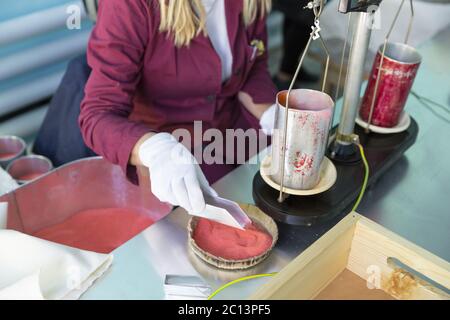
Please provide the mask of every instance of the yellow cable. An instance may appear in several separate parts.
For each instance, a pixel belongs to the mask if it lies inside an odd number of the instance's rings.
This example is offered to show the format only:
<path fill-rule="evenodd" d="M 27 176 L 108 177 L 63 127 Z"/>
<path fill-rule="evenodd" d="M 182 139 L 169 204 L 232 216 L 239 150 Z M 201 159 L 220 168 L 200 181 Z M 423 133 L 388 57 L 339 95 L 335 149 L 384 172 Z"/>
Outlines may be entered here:
<path fill-rule="evenodd" d="M 365 154 L 362 144 L 357 144 L 360 151 L 361 156 L 364 166 L 365 170 L 365 174 L 363 184 L 359 195 L 354 206 L 353 207 L 352 212 L 357 209 L 363 197 L 368 183 L 369 175 L 369 165 L 367 160 Z M 212 293 L 208 298 L 209 301 L 222 291 L 232 285 L 238 283 L 248 280 L 265 277 L 275 276 L 278 273 L 276 272 L 273 273 L 259 274 L 239 278 L 228 283 L 222 286 Z"/>
<path fill-rule="evenodd" d="M 274 275 L 278 273 L 275 272 L 273 273 L 259 274 L 248 276 L 243 277 L 232 281 L 222 286 L 212 293 L 208 298 L 208 300 L 210 300 L 222 291 L 228 287 L 234 284 L 244 281 L 258 278 L 274 276 Z"/>
<path fill-rule="evenodd" d="M 357 199 L 355 204 L 352 209 L 352 212 L 356 211 L 363 197 L 368 183 L 369 175 L 369 165 L 367 160 L 365 154 L 363 147 L 361 144 L 357 144 L 358 147 L 360 151 L 361 156 L 364 166 L 365 170 L 365 174 L 363 184 L 359 195 Z"/>

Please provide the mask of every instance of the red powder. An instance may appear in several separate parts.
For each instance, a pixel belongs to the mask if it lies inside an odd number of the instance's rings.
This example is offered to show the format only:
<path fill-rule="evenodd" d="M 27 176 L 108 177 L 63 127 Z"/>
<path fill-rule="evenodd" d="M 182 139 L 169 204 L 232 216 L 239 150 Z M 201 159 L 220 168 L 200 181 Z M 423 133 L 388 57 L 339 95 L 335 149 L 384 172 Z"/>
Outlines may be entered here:
<path fill-rule="evenodd" d="M 18 154 L 16 153 L 0 153 L 0 160 L 4 160 L 12 158 L 16 156 Z"/>
<path fill-rule="evenodd" d="M 194 231 L 193 237 L 198 246 L 205 251 L 215 256 L 230 260 L 238 260 L 252 258 L 264 253 L 272 246 L 272 237 L 254 225 L 252 225 L 245 230 L 241 230 L 206 219 L 199 219 L 196 227 Z"/>
<path fill-rule="evenodd" d="M 17 180 L 26 181 L 30 181 L 35 179 L 43 175 L 43 173 L 28 173 L 30 174 L 25 174 L 20 176 L 16 178 Z"/>
<path fill-rule="evenodd" d="M 103 209 L 94 209 L 82 211 L 72 216 L 62 223 L 41 230 L 34 234 L 34 236 L 43 239 L 69 246 L 85 250 L 101 253 L 109 253 L 123 244 L 153 224 L 154 221 L 146 215 L 134 209 L 126 208 L 105 208 Z"/>

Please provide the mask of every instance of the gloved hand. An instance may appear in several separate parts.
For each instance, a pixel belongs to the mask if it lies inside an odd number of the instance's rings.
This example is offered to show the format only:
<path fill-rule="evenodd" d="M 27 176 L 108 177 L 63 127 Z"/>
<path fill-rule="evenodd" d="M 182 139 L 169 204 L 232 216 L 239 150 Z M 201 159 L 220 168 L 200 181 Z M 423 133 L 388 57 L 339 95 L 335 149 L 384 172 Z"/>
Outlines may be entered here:
<path fill-rule="evenodd" d="M 275 120 L 276 108 L 277 108 L 276 104 L 274 104 L 266 110 L 261 117 L 260 121 L 260 125 L 263 131 L 266 135 L 271 136 L 273 133 L 274 128 L 275 124 Z"/>
<path fill-rule="evenodd" d="M 139 158 L 144 165 L 149 168 L 151 183 L 152 193 L 161 201 L 180 206 L 192 213 L 198 213 L 204 210 L 205 206 L 204 194 L 217 197 L 217 194 L 210 186 L 202 172 L 196 160 L 189 150 L 175 139 L 171 134 L 165 133 L 159 133 L 144 141 L 139 148 Z"/>

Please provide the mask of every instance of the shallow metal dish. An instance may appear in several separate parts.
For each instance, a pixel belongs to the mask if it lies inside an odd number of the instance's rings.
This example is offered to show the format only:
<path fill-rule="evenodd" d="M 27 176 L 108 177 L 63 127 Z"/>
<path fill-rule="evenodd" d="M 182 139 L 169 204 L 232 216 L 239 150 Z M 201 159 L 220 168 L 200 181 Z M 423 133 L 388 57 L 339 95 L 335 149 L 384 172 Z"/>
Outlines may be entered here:
<path fill-rule="evenodd" d="M 269 255 L 278 240 L 278 227 L 272 218 L 255 206 L 248 204 L 240 204 L 241 207 L 253 222 L 268 232 L 272 237 L 272 245 L 267 251 L 260 255 L 252 258 L 239 260 L 230 260 L 215 256 L 205 251 L 199 247 L 193 238 L 193 233 L 198 221 L 198 217 L 192 217 L 188 224 L 188 239 L 190 249 L 202 260 L 209 264 L 221 269 L 232 270 L 244 270 L 255 266 L 265 260 Z"/>
<path fill-rule="evenodd" d="M 16 159 L 9 164 L 6 169 L 7 173 L 13 178 L 20 184 L 28 183 L 29 182 L 44 174 L 49 172 L 53 169 L 53 165 L 49 159 L 45 157 L 38 155 L 28 155 Z M 36 174 L 36 177 L 31 179 L 23 179 L 23 177 L 30 174 Z"/>
<path fill-rule="evenodd" d="M 20 157 L 24 155 L 27 147 L 25 141 L 19 137 L 15 136 L 0 136 L 0 154 L 7 153 L 12 153 L 15 155 L 9 158 L 1 159 L 0 157 L 0 167 L 6 168 L 11 162 Z"/>

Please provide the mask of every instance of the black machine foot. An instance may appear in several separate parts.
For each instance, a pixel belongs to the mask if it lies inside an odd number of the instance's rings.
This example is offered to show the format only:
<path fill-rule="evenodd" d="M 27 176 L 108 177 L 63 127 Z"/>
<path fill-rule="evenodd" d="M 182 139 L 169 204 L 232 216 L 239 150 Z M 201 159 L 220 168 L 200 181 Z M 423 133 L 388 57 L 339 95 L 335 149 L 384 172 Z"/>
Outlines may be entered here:
<path fill-rule="evenodd" d="M 300 225 L 309 226 L 330 219 L 350 210 L 360 192 L 364 176 L 364 167 L 362 161 L 353 161 L 357 158 L 351 157 L 349 161 L 335 160 L 331 159 L 336 167 L 337 171 L 337 180 L 334 186 L 326 192 L 311 196 L 295 196 L 291 195 L 282 203 L 278 203 L 279 192 L 265 183 L 259 172 L 255 176 L 253 182 L 253 198 L 258 207 L 278 221 L 293 225 Z M 394 134 L 365 133 L 364 129 L 358 126 L 355 127 L 355 132 L 359 137 L 361 143 L 364 147 L 366 155 L 370 168 L 369 186 L 376 181 L 400 158 L 407 149 L 413 145 L 417 137 L 419 129 L 416 121 L 411 118 L 411 125 L 406 131 Z"/>

